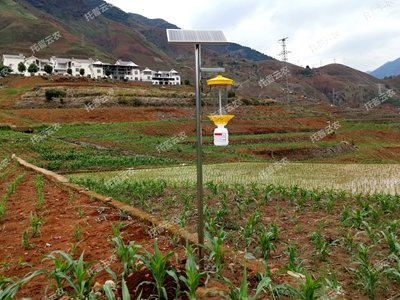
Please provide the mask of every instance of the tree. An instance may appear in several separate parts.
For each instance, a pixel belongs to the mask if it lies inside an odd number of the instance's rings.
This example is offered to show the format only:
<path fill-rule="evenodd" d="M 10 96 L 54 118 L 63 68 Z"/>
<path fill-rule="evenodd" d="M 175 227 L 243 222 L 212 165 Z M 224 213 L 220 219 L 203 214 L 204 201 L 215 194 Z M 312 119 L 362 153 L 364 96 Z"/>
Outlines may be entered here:
<path fill-rule="evenodd" d="M 80 75 L 83 76 L 84 76 L 85 72 L 85 71 L 82 67 L 79 71 Z"/>
<path fill-rule="evenodd" d="M 72 70 L 73 69 L 69 68 L 68 67 L 67 72 L 69 75 L 72 75 Z"/>
<path fill-rule="evenodd" d="M 33 76 L 35 75 L 33 74 L 38 72 L 38 68 L 36 64 L 32 63 L 28 68 L 28 72 L 32 74 L 30 75 Z"/>
<path fill-rule="evenodd" d="M 12 72 L 13 71 L 10 67 L 6 66 L 0 66 L 0 76 L 3 77 Z"/>
<path fill-rule="evenodd" d="M 26 67 L 24 63 L 22 62 L 21 61 L 18 65 L 18 70 L 21 74 L 22 73 L 26 71 Z"/>
<path fill-rule="evenodd" d="M 185 79 L 184 83 L 186 84 L 184 85 L 190 85 L 190 80 L 189 79 Z"/>
<path fill-rule="evenodd" d="M 53 70 L 53 67 L 48 64 L 46 64 L 43 69 L 44 69 L 45 72 L 49 74 L 51 74 Z"/>
<path fill-rule="evenodd" d="M 111 74 L 111 71 L 108 67 L 105 71 L 105 74 L 108 78 Z"/>

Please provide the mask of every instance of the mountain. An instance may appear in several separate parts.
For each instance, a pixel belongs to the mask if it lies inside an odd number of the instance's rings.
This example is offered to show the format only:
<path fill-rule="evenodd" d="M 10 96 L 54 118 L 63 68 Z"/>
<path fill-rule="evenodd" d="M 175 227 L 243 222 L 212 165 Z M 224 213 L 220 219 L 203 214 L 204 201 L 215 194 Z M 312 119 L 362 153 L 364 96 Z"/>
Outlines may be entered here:
<path fill-rule="evenodd" d="M 210 49 L 216 52 L 235 58 L 243 58 L 255 61 L 268 60 L 273 60 L 275 59 L 258 51 L 242 45 L 235 43 L 231 43 L 228 45 L 204 45 L 203 48 Z M 130 16 L 136 20 L 141 22 L 149 26 L 154 27 L 166 29 L 181 29 L 175 25 L 168 22 L 162 19 L 150 19 L 143 16 L 139 14 L 129 13 Z M 160 47 L 163 46 L 152 37 L 151 32 L 145 30 L 141 32 L 149 39 L 153 40 L 154 43 Z M 164 37 L 162 33 L 163 32 L 159 32 L 163 39 Z"/>
<path fill-rule="evenodd" d="M 366 72 L 369 74 L 376 77 L 381 79 L 385 77 L 394 76 L 396 76 L 400 74 L 400 58 L 397 59 L 386 63 L 380 67 L 375 70 L 371 72 Z"/>
<path fill-rule="evenodd" d="M 60 57 L 97 58 L 105 62 L 114 63 L 118 59 L 136 62 L 142 70 L 146 67 L 156 70 L 168 70 L 172 68 L 181 73 L 182 82 L 187 79 L 194 83 L 194 53 L 192 45 L 169 44 L 166 35 L 166 28 L 178 28 L 177 26 L 162 19 L 150 19 L 134 13 L 127 13 L 115 6 L 99 13 L 98 8 L 108 4 L 101 0 L 0 0 L 0 55 L 21 53 L 27 56 L 32 55 L 31 47 L 58 30 L 62 37 L 33 54 L 39 58 L 48 58 L 54 55 Z M 378 96 L 378 83 L 383 92 L 391 88 L 395 89 L 397 95 L 400 90 L 400 78 L 381 80 L 367 74 L 339 64 L 334 64 L 314 69 L 305 69 L 288 63 L 289 75 L 288 83 L 291 100 L 316 105 L 320 103 L 349 107 L 363 107 L 363 103 Z M 233 91 L 254 101 L 260 98 L 281 101 L 285 98 L 286 79 L 280 74 L 284 66 L 281 62 L 250 48 L 234 43 L 222 46 L 202 46 L 202 67 L 225 67 L 225 76 L 234 80 Z M 215 74 L 205 73 L 201 75 L 203 80 L 215 76 Z M 265 83 L 267 78 L 272 79 L 267 85 L 260 84 L 260 78 Z M 400 103 L 391 101 L 392 105 L 400 105 Z"/>
<path fill-rule="evenodd" d="M 272 57 L 264 54 L 256 50 L 235 43 L 231 43 L 228 45 L 208 45 L 204 47 L 229 56 L 231 57 L 238 58 L 244 58 L 255 61 L 270 60 L 276 60 Z"/>
<path fill-rule="evenodd" d="M 139 14 L 133 13 L 128 13 L 132 18 L 145 24 L 152 27 L 155 27 L 167 29 L 181 29 L 175 25 L 168 22 L 162 19 L 158 18 L 154 19 L 150 19 Z"/>

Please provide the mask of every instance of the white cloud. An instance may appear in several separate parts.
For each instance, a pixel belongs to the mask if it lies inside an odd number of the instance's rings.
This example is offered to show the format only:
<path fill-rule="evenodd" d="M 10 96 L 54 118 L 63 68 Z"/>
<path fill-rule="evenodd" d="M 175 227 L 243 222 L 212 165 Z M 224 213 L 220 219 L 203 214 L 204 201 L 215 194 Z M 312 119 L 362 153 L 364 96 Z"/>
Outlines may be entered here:
<path fill-rule="evenodd" d="M 287 44 L 288 50 L 292 52 L 289 56 L 289 62 L 302 65 L 320 66 L 320 61 L 324 65 L 335 62 L 343 63 L 345 58 L 345 64 L 362 71 L 373 70 L 385 63 L 399 57 L 400 38 L 398 34 L 400 9 L 400 5 L 393 0 L 366 0 L 361 3 L 357 1 L 339 0 L 322 1 L 308 0 L 299 1 L 289 0 L 274 0 L 268 1 L 262 0 L 200 1 L 192 1 L 172 0 L 168 2 L 157 0 L 150 2 L 118 0 L 113 0 L 113 4 L 128 12 L 134 12 L 149 18 L 161 18 L 184 29 L 222 29 L 230 41 L 242 44 L 279 59 L 278 53 L 282 52 L 278 40 L 288 36 Z M 319 40 L 332 35 L 336 31 L 341 35 L 315 51 L 311 50 L 310 45 L 315 45 Z"/>

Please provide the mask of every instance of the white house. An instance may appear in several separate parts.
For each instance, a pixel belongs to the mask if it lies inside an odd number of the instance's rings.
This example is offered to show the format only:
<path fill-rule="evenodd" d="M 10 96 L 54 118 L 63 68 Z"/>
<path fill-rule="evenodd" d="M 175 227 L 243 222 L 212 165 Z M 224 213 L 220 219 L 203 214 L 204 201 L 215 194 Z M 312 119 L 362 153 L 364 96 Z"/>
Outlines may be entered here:
<path fill-rule="evenodd" d="M 48 59 L 40 59 L 34 56 L 29 57 L 27 58 L 23 55 L 22 54 L 16 55 L 8 55 L 4 54 L 3 57 L 2 61 L 3 65 L 8 66 L 12 69 L 11 75 L 12 74 L 21 74 L 18 70 L 18 66 L 21 62 L 25 65 L 26 69 L 24 73 L 21 73 L 25 76 L 31 76 L 31 73 L 27 71 L 29 67 L 32 63 L 35 64 L 38 68 L 38 72 L 34 74 L 36 75 L 37 74 L 42 75 L 40 74 L 45 74 L 44 70 L 44 66 L 51 63 Z"/>
<path fill-rule="evenodd" d="M 181 78 L 178 72 L 173 69 L 169 71 L 154 71 L 146 67 L 144 70 L 140 71 L 138 65 L 131 61 L 125 61 L 119 60 L 114 64 L 104 63 L 98 60 L 95 61 L 91 59 L 60 58 L 53 56 L 49 59 L 40 59 L 34 56 L 27 58 L 22 54 L 12 55 L 4 54 L 2 58 L 3 65 L 8 66 L 12 69 L 12 74 L 20 74 L 18 71 L 18 64 L 23 62 L 28 70 L 29 65 L 33 63 L 38 66 L 38 71 L 35 75 L 39 74 L 40 75 L 45 74 L 44 70 L 44 66 L 48 64 L 53 67 L 53 74 L 60 75 L 66 75 L 68 70 L 71 69 L 73 76 L 80 76 L 80 69 L 84 69 L 84 76 L 100 79 L 106 76 L 106 70 L 110 69 L 110 78 L 122 80 L 137 81 L 144 81 L 151 82 L 156 85 L 180 85 L 181 81 Z M 30 76 L 31 74 L 26 70 L 23 75 Z"/>
<path fill-rule="evenodd" d="M 38 68 L 38 73 L 37 71 L 34 75 L 38 74 L 41 75 L 46 74 L 45 70 L 44 72 L 44 67 L 47 63 L 48 64 L 50 65 L 50 61 L 46 59 L 40 59 L 34 56 L 32 56 L 30 57 L 25 59 L 24 63 L 26 67 L 25 76 L 31 76 L 31 74 L 32 73 L 28 72 L 28 69 L 31 64 L 35 64 Z"/>
<path fill-rule="evenodd" d="M 163 71 L 155 72 L 154 77 L 153 75 L 152 80 L 153 84 L 158 85 L 180 85 L 180 81 L 181 82 L 179 73 L 173 69 L 169 70 L 171 71 Z"/>
<path fill-rule="evenodd" d="M 54 56 L 53 55 L 50 59 L 51 66 L 53 67 L 53 73 L 55 73 L 57 75 L 64 75 L 68 74 L 67 71 L 70 67 L 71 69 L 71 59 L 63 58 L 58 58 Z"/>
<path fill-rule="evenodd" d="M 156 72 L 146 67 L 145 69 L 141 71 L 140 78 L 141 81 L 147 81 L 151 82 L 153 77 Z"/>
<path fill-rule="evenodd" d="M 23 54 L 16 55 L 12 55 L 4 54 L 2 57 L 2 64 L 11 68 L 12 70 L 11 74 L 20 74 L 20 72 L 18 72 L 18 65 L 21 61 L 22 62 L 24 63 L 26 58 Z"/>
<path fill-rule="evenodd" d="M 140 77 L 140 71 L 137 64 L 136 64 L 131 61 L 124 61 L 118 60 L 115 64 L 116 68 L 116 72 L 119 76 L 123 76 L 123 78 L 128 80 L 135 81 L 139 81 Z"/>

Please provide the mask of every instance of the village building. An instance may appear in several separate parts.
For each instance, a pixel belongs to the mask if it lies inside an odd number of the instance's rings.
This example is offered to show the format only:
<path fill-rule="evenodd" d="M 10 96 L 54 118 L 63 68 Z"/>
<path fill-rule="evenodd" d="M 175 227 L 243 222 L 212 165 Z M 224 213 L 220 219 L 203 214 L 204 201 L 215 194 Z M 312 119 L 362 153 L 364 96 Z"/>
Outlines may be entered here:
<path fill-rule="evenodd" d="M 59 75 L 84 76 L 90 78 L 94 78 L 99 79 L 107 77 L 118 80 L 131 81 L 144 81 L 151 82 L 155 85 L 181 85 L 181 78 L 179 73 L 173 69 L 169 71 L 153 71 L 146 67 L 144 70 L 140 70 L 138 65 L 131 61 L 126 61 L 118 60 L 115 64 L 105 63 L 98 60 L 89 59 L 61 58 L 53 56 L 49 59 L 40 59 L 34 56 L 26 58 L 23 54 L 15 55 L 4 54 L 2 57 L 2 64 L 11 68 L 12 70 L 11 74 L 18 74 L 26 76 L 37 76 L 47 74 L 44 70 L 44 65 L 49 65 L 53 67 L 52 74 Z M 32 63 L 38 67 L 38 72 L 32 74 L 27 70 Z M 22 73 L 18 71 L 18 65 L 22 62 L 26 67 L 26 71 Z M 82 74 L 80 73 L 83 68 Z"/>

